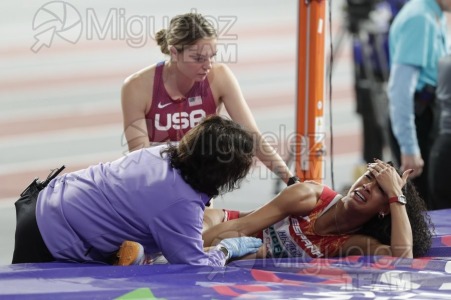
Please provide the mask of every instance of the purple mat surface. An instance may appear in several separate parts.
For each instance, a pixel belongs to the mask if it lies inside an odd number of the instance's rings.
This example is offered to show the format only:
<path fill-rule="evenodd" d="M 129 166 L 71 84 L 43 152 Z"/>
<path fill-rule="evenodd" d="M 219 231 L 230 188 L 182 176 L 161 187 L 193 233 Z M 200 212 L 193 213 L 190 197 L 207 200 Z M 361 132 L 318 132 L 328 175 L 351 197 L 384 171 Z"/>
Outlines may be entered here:
<path fill-rule="evenodd" d="M 437 235 L 434 239 L 431 251 L 432 256 L 419 259 L 396 259 L 391 257 L 355 256 L 338 259 L 293 259 L 237 261 L 224 268 L 198 267 L 179 265 L 163 265 L 123 267 L 98 265 L 59 263 L 28 264 L 0 266 L 0 298 L 9 299 L 228 299 L 235 298 L 258 299 L 333 299 L 362 299 L 367 298 L 402 299 L 450 299 L 451 291 L 451 210 L 431 212 Z"/>

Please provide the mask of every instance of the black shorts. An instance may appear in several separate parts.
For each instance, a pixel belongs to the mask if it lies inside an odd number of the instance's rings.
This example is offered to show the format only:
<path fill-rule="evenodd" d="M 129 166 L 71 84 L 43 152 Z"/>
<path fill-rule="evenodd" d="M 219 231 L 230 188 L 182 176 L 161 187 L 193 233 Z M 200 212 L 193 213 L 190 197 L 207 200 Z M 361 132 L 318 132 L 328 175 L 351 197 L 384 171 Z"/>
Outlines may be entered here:
<path fill-rule="evenodd" d="M 36 205 L 38 196 L 41 189 L 35 180 L 21 195 L 20 199 L 15 202 L 16 214 L 16 221 L 15 244 L 12 262 L 13 264 L 20 263 L 45 262 L 55 261 L 43 240 L 36 221 Z"/>

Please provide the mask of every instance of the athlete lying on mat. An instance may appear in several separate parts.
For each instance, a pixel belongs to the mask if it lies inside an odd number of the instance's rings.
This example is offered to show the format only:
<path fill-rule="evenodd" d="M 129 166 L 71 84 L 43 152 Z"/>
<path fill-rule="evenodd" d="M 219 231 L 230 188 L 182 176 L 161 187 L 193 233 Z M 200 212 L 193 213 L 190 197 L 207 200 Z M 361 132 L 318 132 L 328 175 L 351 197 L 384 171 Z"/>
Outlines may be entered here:
<path fill-rule="evenodd" d="M 424 255 L 431 245 L 432 226 L 423 201 L 407 179 L 412 170 L 406 171 L 400 176 L 392 166 L 377 159 L 376 162 L 368 166 L 368 171 L 353 184 L 347 195 L 343 196 L 323 185 L 313 182 L 298 183 L 288 187 L 267 204 L 248 214 L 239 214 L 239 218 L 218 224 L 205 230 L 203 234 L 204 246 L 211 246 L 226 238 L 241 236 L 263 236 L 263 245 L 256 254 L 247 256 L 246 258 L 285 257 L 309 256 L 318 258 L 354 255 L 386 255 L 411 258 Z M 204 216 L 210 224 L 219 223 L 225 213 L 221 210 L 214 209 Z M 237 212 L 224 211 L 229 215 L 238 216 Z M 126 242 L 129 246 L 134 243 Z M 129 258 L 134 257 L 128 253 Z"/>
<path fill-rule="evenodd" d="M 401 178 L 391 165 L 378 160 L 369 166 L 368 171 L 355 182 L 346 196 L 342 196 L 325 186 L 312 182 L 299 183 L 287 188 L 266 205 L 243 217 L 216 225 L 203 233 L 204 245 L 210 245 L 223 238 L 240 235 L 259 235 L 263 233 L 263 244 L 256 257 L 291 257 L 296 256 L 327 257 L 357 255 L 389 255 L 399 257 L 416 257 L 424 255 L 431 246 L 432 226 L 423 201 L 418 195 L 414 187 L 407 181 L 410 171 L 405 171 Z"/>

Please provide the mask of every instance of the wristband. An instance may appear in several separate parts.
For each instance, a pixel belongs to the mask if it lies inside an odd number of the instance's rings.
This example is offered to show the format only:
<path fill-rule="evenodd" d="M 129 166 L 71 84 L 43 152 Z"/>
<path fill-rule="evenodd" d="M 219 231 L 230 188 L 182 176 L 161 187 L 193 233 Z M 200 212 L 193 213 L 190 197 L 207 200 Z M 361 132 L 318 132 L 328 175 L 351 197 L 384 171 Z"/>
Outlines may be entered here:
<path fill-rule="evenodd" d="M 289 186 L 297 182 L 300 182 L 300 179 L 296 176 L 292 176 L 294 177 L 291 177 L 288 179 L 287 186 Z"/>
<path fill-rule="evenodd" d="M 224 215 L 223 222 L 230 221 L 228 220 L 238 219 L 240 216 L 240 211 L 230 210 L 223 209 Z"/>
<path fill-rule="evenodd" d="M 226 247 L 222 245 L 218 245 L 217 248 L 217 250 L 221 251 L 224 255 L 227 263 L 228 260 L 229 262 L 230 257 L 230 253 Z"/>
<path fill-rule="evenodd" d="M 404 205 L 407 203 L 406 198 L 404 195 L 398 195 L 400 196 L 396 196 L 389 198 L 389 202 L 390 204 L 393 203 L 398 203 Z"/>

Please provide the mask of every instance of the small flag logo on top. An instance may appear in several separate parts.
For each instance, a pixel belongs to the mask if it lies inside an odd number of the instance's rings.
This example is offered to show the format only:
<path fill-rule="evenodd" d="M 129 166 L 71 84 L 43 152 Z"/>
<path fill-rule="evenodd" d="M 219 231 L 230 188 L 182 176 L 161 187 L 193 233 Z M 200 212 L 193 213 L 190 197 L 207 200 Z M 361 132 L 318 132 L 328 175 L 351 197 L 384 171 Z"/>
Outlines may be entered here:
<path fill-rule="evenodd" d="M 202 105 L 202 97 L 200 96 L 194 96 L 196 97 L 192 97 L 188 98 L 188 102 L 189 106 L 193 106 Z"/>

